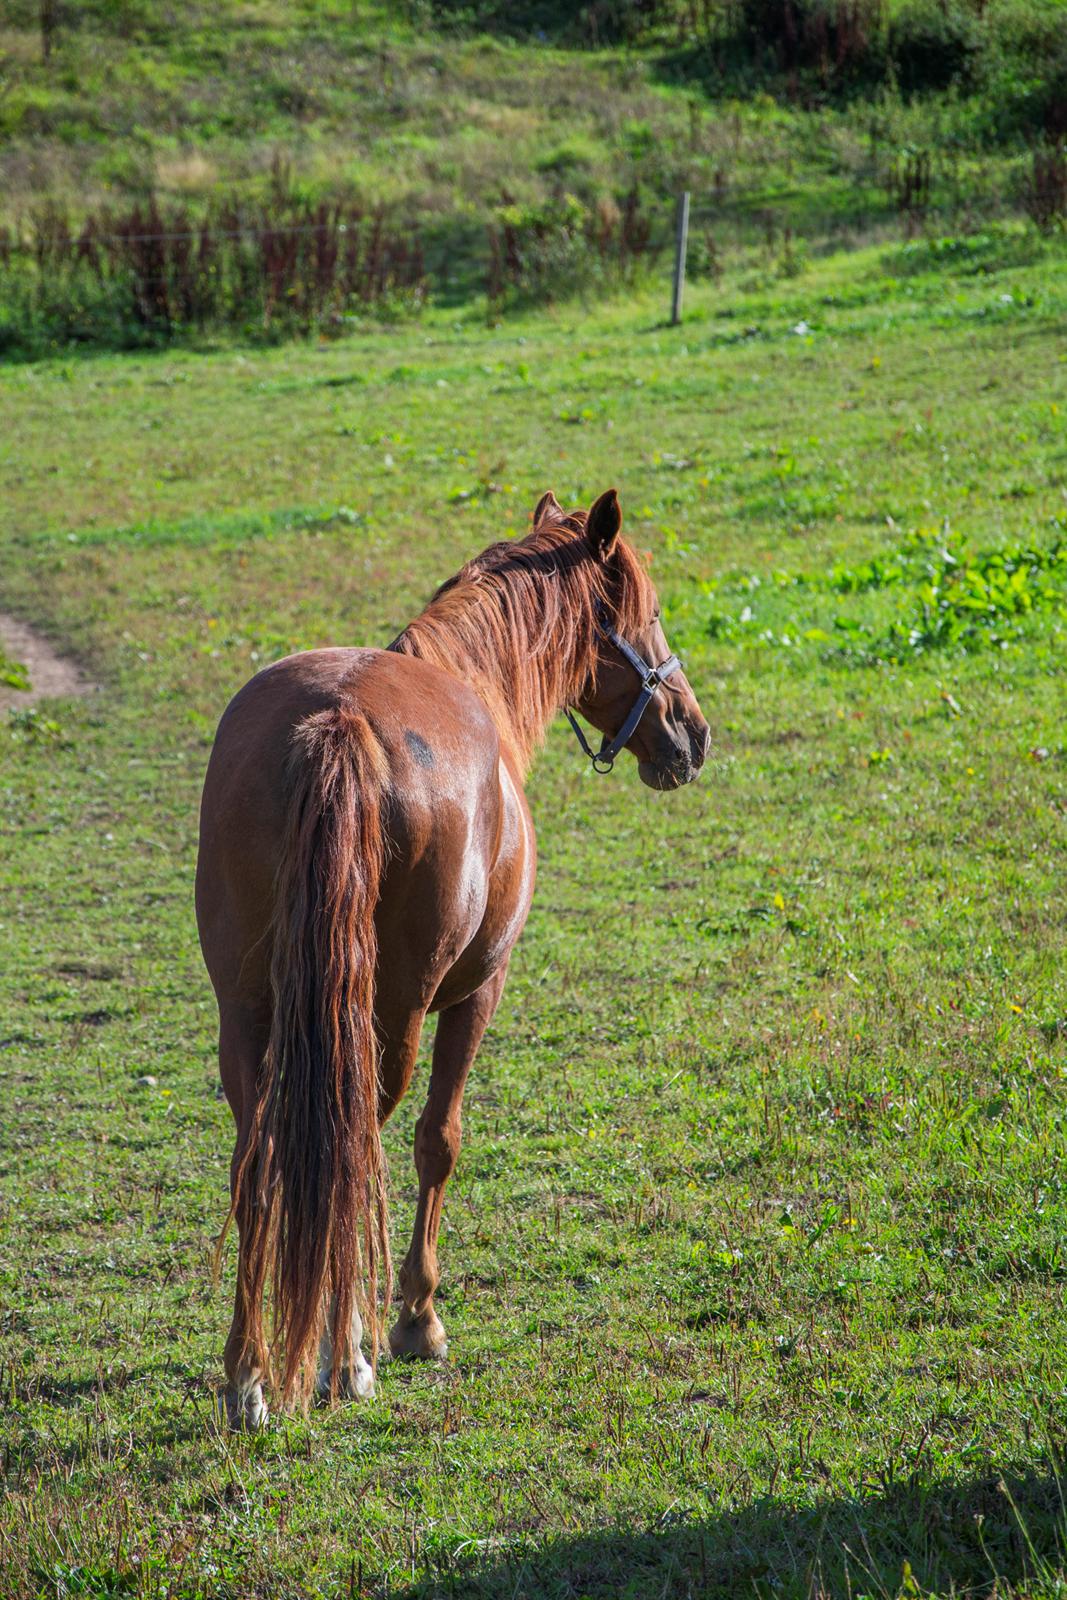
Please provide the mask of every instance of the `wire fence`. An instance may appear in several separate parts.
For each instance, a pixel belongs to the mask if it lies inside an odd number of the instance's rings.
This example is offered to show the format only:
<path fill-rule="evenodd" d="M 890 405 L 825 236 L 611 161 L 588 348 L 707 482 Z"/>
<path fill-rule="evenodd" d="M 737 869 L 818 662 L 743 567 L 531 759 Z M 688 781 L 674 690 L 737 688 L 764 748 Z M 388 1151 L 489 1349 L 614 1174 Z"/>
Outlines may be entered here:
<path fill-rule="evenodd" d="M 125 231 L 109 232 L 97 229 L 80 236 L 76 242 L 79 246 L 83 239 L 99 245 L 110 244 L 172 243 L 179 241 L 201 241 L 205 236 L 211 241 L 249 237 L 257 225 L 250 222 L 242 226 L 230 228 L 191 228 L 172 231 L 157 231 L 137 233 Z M 326 225 L 318 222 L 281 226 L 270 224 L 271 232 L 279 236 L 291 236 L 320 234 Z M 34 242 L 17 235 L 7 247 L 0 241 L 0 252 L 7 250 L 25 255 L 36 255 L 40 247 Z M 336 225 L 337 235 L 345 236 L 350 226 L 342 222 Z"/>
<path fill-rule="evenodd" d="M 73 220 L 55 205 L 43 205 L 18 228 L 0 226 L 0 356 L 31 354 L 76 342 L 121 347 L 178 338 L 190 330 L 228 327 L 249 335 L 338 331 L 369 312 L 408 313 L 430 301 L 456 305 L 483 298 L 490 321 L 513 305 L 533 305 L 647 282 L 675 261 L 669 319 L 680 322 L 686 274 L 721 278 L 728 252 L 759 250 L 766 266 L 786 276 L 801 271 L 812 233 L 754 198 L 714 191 L 691 198 L 684 228 L 668 204 L 633 187 L 627 194 L 582 201 L 562 191 L 537 205 L 496 204 L 480 218 L 406 204 L 367 206 L 354 199 L 307 202 L 294 194 L 289 170 L 283 162 L 271 169 L 267 191 L 252 202 L 229 192 L 201 209 L 151 199 L 122 208 L 101 208 Z M 914 150 L 900 157 L 884 179 L 885 196 L 876 214 L 882 228 L 894 218 L 910 237 L 934 217 L 930 157 Z M 1040 227 L 1052 228 L 1067 214 L 1067 153 L 1060 147 L 1038 153 L 1021 206 Z"/>

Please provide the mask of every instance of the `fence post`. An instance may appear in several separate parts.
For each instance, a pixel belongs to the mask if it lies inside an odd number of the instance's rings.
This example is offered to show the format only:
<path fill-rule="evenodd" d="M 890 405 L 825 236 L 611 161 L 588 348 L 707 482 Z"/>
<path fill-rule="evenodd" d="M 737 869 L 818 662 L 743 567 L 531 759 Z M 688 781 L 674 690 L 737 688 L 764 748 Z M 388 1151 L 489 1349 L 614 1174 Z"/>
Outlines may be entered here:
<path fill-rule="evenodd" d="M 671 320 L 671 326 L 677 326 L 681 320 L 688 233 L 690 191 L 683 191 L 678 198 L 676 217 L 676 239 Z"/>
<path fill-rule="evenodd" d="M 39 15 L 42 45 L 42 60 L 47 63 L 50 59 L 57 25 L 57 0 L 40 0 L 40 8 Z"/>

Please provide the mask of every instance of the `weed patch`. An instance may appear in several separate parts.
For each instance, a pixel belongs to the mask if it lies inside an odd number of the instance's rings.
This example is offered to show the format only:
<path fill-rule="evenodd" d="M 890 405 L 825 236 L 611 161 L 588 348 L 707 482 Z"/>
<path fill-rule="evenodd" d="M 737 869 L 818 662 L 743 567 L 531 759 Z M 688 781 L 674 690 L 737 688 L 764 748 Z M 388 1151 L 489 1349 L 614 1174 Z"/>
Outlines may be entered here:
<path fill-rule="evenodd" d="M 420 235 L 377 210 L 339 203 L 310 206 L 283 200 L 254 215 L 230 201 L 218 202 L 199 219 L 186 208 L 161 209 L 155 201 L 120 213 L 109 209 L 87 216 L 77 228 L 53 206 L 35 213 L 28 241 L 4 229 L 0 243 L 0 354 L 20 354 L 57 343 L 88 342 L 124 346 L 149 345 L 197 330 L 233 326 L 264 336 L 334 331 L 356 312 L 396 310 L 421 301 L 425 277 Z"/>
<path fill-rule="evenodd" d="M 922 529 L 894 549 L 857 565 L 834 565 L 826 574 L 780 574 L 770 581 L 777 594 L 800 590 L 812 595 L 862 596 L 894 591 L 898 614 L 886 620 L 839 613 L 830 618 L 776 617 L 774 627 L 765 626 L 753 599 L 734 612 L 713 611 L 707 623 L 708 636 L 717 641 L 795 648 L 806 644 L 824 647 L 824 659 L 850 666 L 898 665 L 937 652 L 969 652 L 1002 648 L 1024 637 L 1027 622 L 1042 615 L 1067 619 L 1067 542 L 1061 536 L 1042 547 L 1015 544 L 971 552 L 957 534 Z M 752 596 L 765 585 L 756 578 L 744 586 Z"/>

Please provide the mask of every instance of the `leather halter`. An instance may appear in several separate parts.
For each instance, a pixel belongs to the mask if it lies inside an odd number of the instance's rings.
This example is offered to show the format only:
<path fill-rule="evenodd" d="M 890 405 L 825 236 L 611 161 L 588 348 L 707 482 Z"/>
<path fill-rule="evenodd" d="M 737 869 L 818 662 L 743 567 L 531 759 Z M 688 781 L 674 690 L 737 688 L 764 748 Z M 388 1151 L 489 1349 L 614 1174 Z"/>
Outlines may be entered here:
<path fill-rule="evenodd" d="M 569 706 L 564 708 L 584 754 L 591 760 L 594 771 L 602 775 L 610 772 L 616 758 L 632 736 L 650 702 L 667 679 L 680 669 L 681 664 L 677 656 L 671 655 L 660 666 L 652 666 L 611 627 L 604 607 L 598 602 L 596 608 L 597 631 L 604 640 L 612 645 L 635 670 L 641 681 L 640 691 L 620 729 L 611 738 L 604 734 L 600 750 L 593 752 L 580 726 Z"/>

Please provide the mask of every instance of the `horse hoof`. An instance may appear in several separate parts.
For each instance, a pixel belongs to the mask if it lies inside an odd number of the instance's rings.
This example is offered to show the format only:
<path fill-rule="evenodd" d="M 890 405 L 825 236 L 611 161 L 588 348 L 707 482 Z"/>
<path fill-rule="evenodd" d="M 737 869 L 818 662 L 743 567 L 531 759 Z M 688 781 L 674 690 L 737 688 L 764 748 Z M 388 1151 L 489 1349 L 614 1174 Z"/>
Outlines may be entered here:
<path fill-rule="evenodd" d="M 343 1400 L 368 1400 L 374 1397 L 375 1385 L 373 1372 L 367 1360 L 361 1360 L 357 1365 L 343 1367 L 338 1374 L 336 1396 Z M 331 1398 L 331 1375 L 327 1368 L 318 1373 L 316 1384 L 316 1393 L 319 1400 L 328 1402 Z"/>
<path fill-rule="evenodd" d="M 261 1384 L 257 1383 L 245 1387 L 227 1389 L 220 1399 L 220 1412 L 226 1425 L 231 1431 L 256 1432 L 264 1427 L 269 1417 L 269 1411 L 264 1399 Z"/>
<path fill-rule="evenodd" d="M 390 1350 L 394 1358 L 402 1360 L 443 1360 L 447 1354 L 448 1348 L 447 1334 L 439 1318 L 431 1311 L 429 1316 L 416 1317 L 404 1312 L 391 1331 L 389 1338 Z"/>

